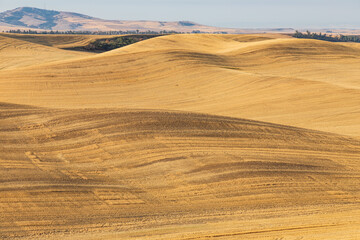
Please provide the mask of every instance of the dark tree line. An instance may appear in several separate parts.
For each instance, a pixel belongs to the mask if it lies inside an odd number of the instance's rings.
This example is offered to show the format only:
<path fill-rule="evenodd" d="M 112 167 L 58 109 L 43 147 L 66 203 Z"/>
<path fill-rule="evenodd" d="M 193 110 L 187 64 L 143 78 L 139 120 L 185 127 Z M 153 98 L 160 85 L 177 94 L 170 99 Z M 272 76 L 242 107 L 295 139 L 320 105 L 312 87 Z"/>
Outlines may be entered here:
<path fill-rule="evenodd" d="M 302 33 L 298 31 L 296 31 L 296 33 L 292 35 L 293 37 L 297 38 L 314 39 L 327 41 L 334 42 L 356 42 L 360 43 L 360 36 L 352 35 L 338 35 L 334 36 L 320 33 L 312 33 L 308 31 L 305 32 L 307 33 Z"/>
<path fill-rule="evenodd" d="M 10 30 L 5 32 L 7 33 L 28 34 L 56 34 L 60 35 L 61 34 L 67 35 L 71 34 L 78 35 L 132 35 L 136 34 L 147 35 L 160 35 L 171 34 L 198 33 L 205 33 L 224 34 L 228 34 L 228 32 L 205 32 L 198 30 L 194 30 L 191 32 L 179 32 L 171 30 L 171 31 L 164 30 L 160 31 L 138 31 L 140 30 L 132 31 L 71 31 L 73 30 L 65 31 L 52 31 L 54 30 L 48 31 L 27 30 L 23 30 L 17 29 L 19 30 Z"/>
<path fill-rule="evenodd" d="M 152 35 L 148 34 L 142 35 L 138 34 L 140 35 L 132 35 L 117 37 L 105 39 L 100 39 L 96 40 L 85 46 L 76 48 L 73 50 L 80 50 L 91 51 L 100 52 L 107 51 L 115 49 L 129 45 L 137 42 L 156 37 L 160 36 L 162 35 Z"/>
<path fill-rule="evenodd" d="M 147 35 L 170 34 L 178 34 L 181 32 L 171 31 L 167 31 L 165 30 L 157 32 L 148 30 L 143 32 L 138 30 L 134 31 L 70 31 L 45 31 L 27 30 L 23 30 L 17 29 L 19 30 L 10 30 L 5 32 L 7 33 L 28 34 L 63 34 L 70 35 L 68 34 L 81 35 L 130 35 L 139 34 L 144 35 L 149 34 Z"/>

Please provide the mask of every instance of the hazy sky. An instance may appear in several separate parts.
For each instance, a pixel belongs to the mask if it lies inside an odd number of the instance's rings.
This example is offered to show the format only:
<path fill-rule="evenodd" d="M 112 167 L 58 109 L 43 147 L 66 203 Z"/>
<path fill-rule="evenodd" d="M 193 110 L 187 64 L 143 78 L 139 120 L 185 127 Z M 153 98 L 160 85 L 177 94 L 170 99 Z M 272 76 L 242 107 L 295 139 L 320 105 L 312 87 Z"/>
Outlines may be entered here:
<path fill-rule="evenodd" d="M 215 26 L 244 28 L 265 27 L 289 27 L 298 28 L 337 27 L 360 28 L 360 0 L 95 0 L 0 0 L 0 12 L 22 6 L 27 6 L 57 10 L 77 12 L 101 18 L 115 20 L 154 20 L 169 21 L 188 20 L 203 24 Z"/>

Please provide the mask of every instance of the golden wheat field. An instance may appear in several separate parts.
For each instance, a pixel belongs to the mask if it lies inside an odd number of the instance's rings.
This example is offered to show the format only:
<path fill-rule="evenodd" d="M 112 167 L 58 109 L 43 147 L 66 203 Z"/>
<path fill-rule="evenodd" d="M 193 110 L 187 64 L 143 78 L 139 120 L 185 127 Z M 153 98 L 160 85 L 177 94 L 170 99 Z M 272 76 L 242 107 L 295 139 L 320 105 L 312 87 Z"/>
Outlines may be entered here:
<path fill-rule="evenodd" d="M 175 239 L 255 239 L 278 240 L 321 239 L 360 239 L 360 45 L 300 39 L 278 34 L 229 35 L 186 34 L 161 36 L 103 53 L 72 51 L 66 49 L 87 44 L 100 37 L 92 36 L 64 35 L 59 36 L 0 34 L 0 239 Z"/>

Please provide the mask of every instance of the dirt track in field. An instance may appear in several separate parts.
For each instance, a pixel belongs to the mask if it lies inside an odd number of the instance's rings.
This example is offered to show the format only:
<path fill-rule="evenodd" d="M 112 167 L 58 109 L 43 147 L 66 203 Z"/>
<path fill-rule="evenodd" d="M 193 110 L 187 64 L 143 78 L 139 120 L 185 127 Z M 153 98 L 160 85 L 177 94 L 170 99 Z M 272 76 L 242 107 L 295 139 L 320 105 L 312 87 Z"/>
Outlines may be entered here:
<path fill-rule="evenodd" d="M 359 49 L 356 45 L 294 39 L 279 35 L 175 35 L 151 39 L 120 49 L 97 55 L 72 52 L 15 39 L 13 46 L 6 36 L 0 36 L 0 43 L 3 68 L 0 72 L 0 200 L 0 239 L 264 239 L 355 239 L 359 236 L 360 214 L 359 208 L 360 192 L 360 134 L 359 121 L 360 85 L 358 79 Z M 36 60 L 31 61 L 31 52 L 40 52 Z"/>

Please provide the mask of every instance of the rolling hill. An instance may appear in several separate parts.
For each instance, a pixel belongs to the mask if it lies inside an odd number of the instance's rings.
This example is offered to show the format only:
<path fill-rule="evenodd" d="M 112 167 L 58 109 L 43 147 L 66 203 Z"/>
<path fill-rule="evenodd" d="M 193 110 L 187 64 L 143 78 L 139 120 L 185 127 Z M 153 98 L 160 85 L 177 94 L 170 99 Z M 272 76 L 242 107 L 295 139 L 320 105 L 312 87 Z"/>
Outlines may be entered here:
<path fill-rule="evenodd" d="M 78 35 L 74 34 L 70 35 L 58 34 L 40 35 L 36 34 L 18 34 L 0 33 L 0 36 L 6 37 L 33 43 L 62 49 L 70 48 L 75 46 L 77 47 L 86 45 L 90 43 L 95 40 L 100 39 L 114 37 L 118 35 L 111 36 L 113 35 L 108 36 L 94 35 Z"/>
<path fill-rule="evenodd" d="M 160 37 L 144 41 L 116 50 L 75 60 L 68 60 L 58 63 L 35 66 L 24 70 L 0 71 L 0 101 L 8 101 L 19 104 L 30 104 L 43 107 L 87 108 L 92 107 L 101 108 L 105 107 L 167 109 L 198 112 L 259 120 L 356 136 L 360 136 L 359 120 L 360 114 L 359 108 L 360 100 L 359 80 L 360 49 L 352 44 L 331 43 L 314 40 L 295 39 L 280 35 L 271 35 L 176 35 Z"/>
<path fill-rule="evenodd" d="M 92 239 L 266 239 L 356 239 L 360 234 L 360 164 L 360 80 L 360 46 L 352 43 L 332 43 L 314 40 L 298 39 L 276 34 L 224 35 L 198 34 L 169 35 L 145 40 L 125 47 L 99 54 L 70 51 L 61 48 L 86 44 L 99 37 L 92 36 L 0 34 L 0 239 Z"/>
<path fill-rule="evenodd" d="M 35 66 L 41 63 L 47 63 L 60 61 L 64 60 L 77 58 L 81 58 L 92 55 L 91 53 L 68 51 L 61 50 L 56 48 L 48 47 L 38 44 L 6 37 L 0 36 L 0 70 L 17 68 L 21 67 L 30 66 Z"/>
<path fill-rule="evenodd" d="M 0 13 L 0 26 L 16 29 L 32 29 L 65 31 L 69 30 L 76 31 L 145 31 L 164 31 L 191 32 L 195 30 L 209 32 L 222 32 L 224 31 L 233 33 L 240 30 L 225 28 L 220 28 L 207 26 L 187 21 L 170 22 L 152 21 L 131 21 L 105 20 L 77 13 L 41 9 L 29 7 L 22 7 Z"/>
<path fill-rule="evenodd" d="M 136 20 L 131 21 L 127 20 L 106 20 L 78 13 L 43 9 L 28 7 L 21 7 L 7 11 L 0 12 L 0 31 L 20 30 L 45 31 L 90 31 L 94 32 L 101 31 L 139 31 L 143 32 L 152 31 L 158 32 L 163 31 L 172 31 L 188 33 L 194 32 L 211 33 L 227 33 L 234 34 L 245 33 L 249 34 L 260 33 L 280 33 L 287 34 L 296 32 L 294 28 L 233 28 L 218 27 L 208 26 L 189 21 L 180 21 L 170 22 L 158 21 Z M 323 29 L 315 28 L 307 28 L 303 29 L 297 29 L 303 32 L 310 30 L 313 32 L 320 32 L 333 34 L 356 35 L 360 35 L 360 30 L 352 28 L 327 28 Z"/>
<path fill-rule="evenodd" d="M 360 142 L 348 137 L 286 126 L 248 120 L 184 112 L 142 110 L 96 109 L 76 110 L 56 110 L 9 104 L 1 104 L 0 119 L 0 174 L 1 187 L 0 206 L 0 238 L 55 239 L 184 239 L 211 238 L 226 239 L 236 237 L 263 239 L 293 235 L 325 239 L 330 234 L 358 234 L 360 189 L 359 166 Z"/>

